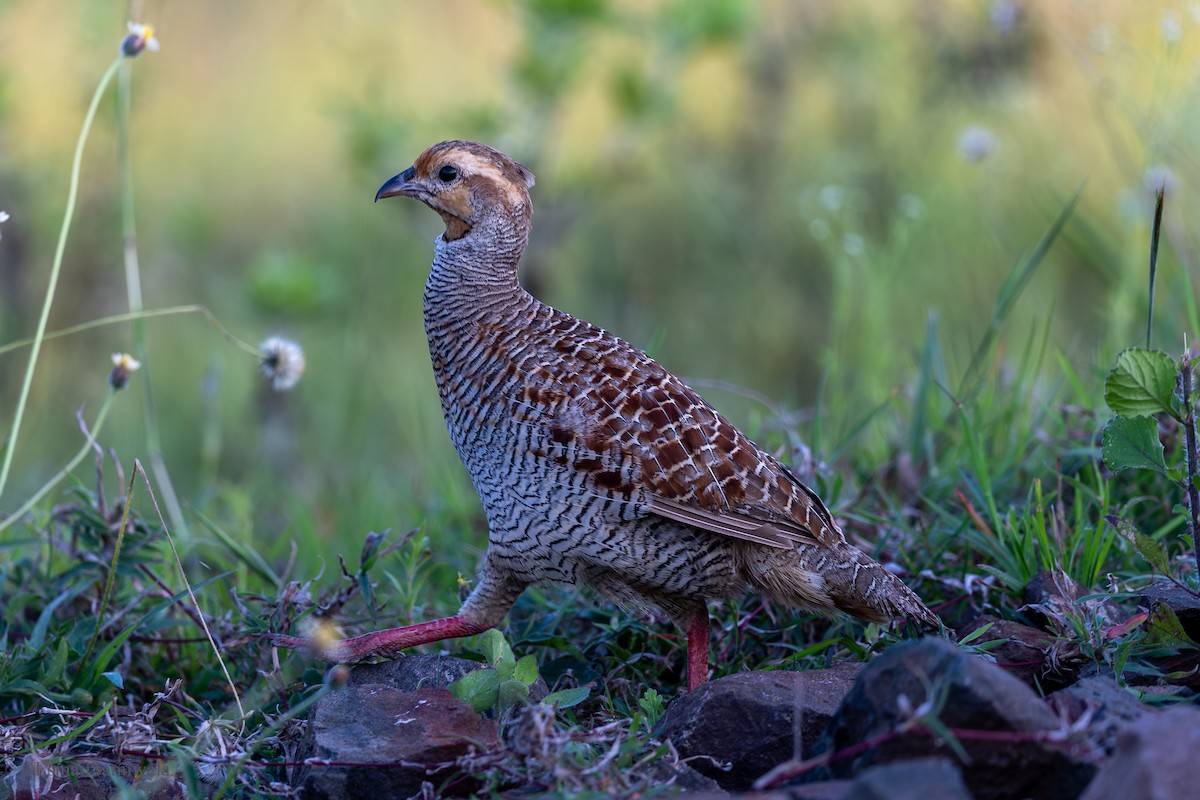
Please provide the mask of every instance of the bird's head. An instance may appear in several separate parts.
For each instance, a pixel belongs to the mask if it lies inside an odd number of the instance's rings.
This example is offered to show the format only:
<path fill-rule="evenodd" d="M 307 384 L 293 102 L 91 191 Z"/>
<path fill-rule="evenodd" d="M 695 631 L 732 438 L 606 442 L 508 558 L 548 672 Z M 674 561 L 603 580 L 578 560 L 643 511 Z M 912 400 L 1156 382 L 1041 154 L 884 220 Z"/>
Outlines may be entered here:
<path fill-rule="evenodd" d="M 488 223 L 510 223 L 526 230 L 533 210 L 528 191 L 534 184 L 534 176 L 528 169 L 499 151 L 479 143 L 467 141 L 448 141 L 434 145 L 423 152 L 410 167 L 387 181 L 378 189 L 375 199 L 398 196 L 416 198 L 438 212 L 446 226 L 444 238 L 448 243 L 468 236 L 474 229 Z"/>

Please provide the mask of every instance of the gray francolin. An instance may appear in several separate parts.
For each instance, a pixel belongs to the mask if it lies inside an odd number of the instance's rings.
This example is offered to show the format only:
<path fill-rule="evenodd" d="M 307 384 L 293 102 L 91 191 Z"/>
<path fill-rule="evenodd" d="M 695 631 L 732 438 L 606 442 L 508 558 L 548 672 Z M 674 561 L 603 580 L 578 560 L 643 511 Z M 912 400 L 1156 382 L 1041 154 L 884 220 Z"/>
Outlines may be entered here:
<path fill-rule="evenodd" d="M 365 634 L 318 648 L 317 656 L 336 662 L 395 655 L 414 645 L 475 634 L 498 625 L 528 584 L 589 585 L 614 603 L 664 612 L 688 634 L 688 687 L 693 689 L 708 678 L 709 601 L 739 596 L 750 588 L 783 605 L 883 622 L 906 617 L 936 628 L 938 620 L 905 584 L 848 541 L 816 494 L 713 409 L 701 397 L 639 349 L 599 328 L 548 306 L 525 291 L 518 282 L 518 265 L 531 228 L 533 176 L 525 167 L 487 145 L 452 140 L 430 147 L 408 168 L 382 185 L 375 198 L 415 197 L 438 213 L 444 221 L 424 295 L 424 316 L 433 367 L 449 434 L 482 502 L 489 527 L 489 545 L 473 591 L 454 617 Z M 278 644 L 303 648 L 306 640 L 276 636 Z"/>

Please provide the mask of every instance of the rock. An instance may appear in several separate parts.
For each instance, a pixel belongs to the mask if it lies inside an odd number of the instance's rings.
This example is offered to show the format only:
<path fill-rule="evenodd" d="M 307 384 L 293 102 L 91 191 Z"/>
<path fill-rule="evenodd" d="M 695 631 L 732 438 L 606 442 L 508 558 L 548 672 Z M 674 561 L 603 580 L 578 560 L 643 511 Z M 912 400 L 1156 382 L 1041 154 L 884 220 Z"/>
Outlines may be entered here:
<path fill-rule="evenodd" d="M 428 687 L 447 687 L 468 673 L 486 667 L 484 663 L 452 656 L 434 655 L 410 655 L 397 659 L 371 664 L 358 665 L 351 669 L 348 684 L 352 686 L 371 684 L 390 685 L 405 692 Z M 537 703 L 549 694 L 549 688 L 540 675 L 530 687 L 529 701 Z M 494 718 L 494 710 L 490 709 L 484 713 L 489 718 Z"/>
<path fill-rule="evenodd" d="M 789 800 L 843 800 L 854 782 L 847 780 L 831 780 L 797 786 L 788 787 L 785 797 Z"/>
<path fill-rule="evenodd" d="M 724 789 L 743 790 L 778 763 L 811 751 L 829 719 L 852 684 L 861 664 L 847 662 L 833 669 L 801 672 L 774 671 L 741 673 L 714 680 L 675 700 L 664 715 L 659 734 L 671 740 L 682 757 L 688 758 L 695 769 L 717 781 Z M 717 764 L 730 764 L 728 772 Z"/>
<path fill-rule="evenodd" d="M 1079 661 L 1077 647 L 1067 653 L 1062 652 L 1060 643 L 1046 632 L 1017 622 L 999 619 L 990 615 L 982 615 L 956 631 L 960 640 L 981 627 L 991 624 L 990 628 L 972 643 L 979 644 L 1000 640 L 1002 644 L 986 650 L 994 659 L 996 664 L 1033 688 L 1054 689 L 1069 683 L 1077 672 Z"/>
<path fill-rule="evenodd" d="M 306 800 L 364 797 L 408 797 L 420 791 L 422 781 L 440 782 L 451 775 L 450 768 L 438 767 L 472 752 L 482 752 L 500 746 L 495 723 L 475 713 L 470 707 L 443 688 L 422 688 L 408 692 L 387 684 L 357 684 L 352 683 L 320 699 L 309 720 L 307 735 L 309 746 L 298 753 L 298 757 L 326 760 L 344 765 L 309 765 L 298 770 L 292 781 Z M 464 783 L 458 793 L 469 795 L 475 787 Z"/>
<path fill-rule="evenodd" d="M 1069 723 L 1073 723 L 1089 711 L 1093 714 L 1086 733 L 1088 744 L 1099 754 L 1109 756 L 1113 753 L 1120 728 L 1137 721 L 1144 715 L 1156 713 L 1154 709 L 1139 702 L 1131 692 L 1117 685 L 1115 678 L 1110 675 L 1105 677 L 1097 676 L 1083 678 L 1073 685 L 1055 692 L 1046 698 L 1059 717 Z"/>
<path fill-rule="evenodd" d="M 867 769 L 854 780 L 846 793 L 840 796 L 840 800 L 972 800 L 958 768 L 947 759 L 940 756 L 881 764 Z"/>
<path fill-rule="evenodd" d="M 851 777 L 874 765 L 908 758 L 949 754 L 948 747 L 929 731 L 896 732 L 911 717 L 905 708 L 915 708 L 926 702 L 931 690 L 945 698 L 935 715 L 942 725 L 960 731 L 958 739 L 971 761 L 963 777 L 975 800 L 1005 800 L 1012 797 L 1054 800 L 1077 797 L 1094 773 L 1094 766 L 1037 739 L 1036 734 L 1058 730 L 1062 726 L 1053 711 L 1030 688 L 1000 668 L 941 639 L 930 637 L 895 645 L 864 668 L 822 738 L 817 750 L 833 754 L 848 753 L 812 775 L 812 779 Z M 860 752 L 851 750 L 873 740 L 879 743 Z M 965 732 L 982 732 L 991 736 L 972 738 Z"/>
<path fill-rule="evenodd" d="M 1152 611 L 1154 606 L 1161 603 L 1170 608 L 1179 621 L 1188 637 L 1200 643 L 1200 599 L 1177 585 L 1168 581 L 1159 581 L 1150 584 L 1142 590 L 1139 603 Z"/>
<path fill-rule="evenodd" d="M 369 684 L 389 685 L 402 691 L 415 691 L 422 688 L 445 687 L 461 678 L 468 673 L 487 666 L 480 662 L 451 656 L 435 655 L 407 655 L 397 659 L 355 666 L 351 669 L 348 684 L 354 686 Z"/>
<path fill-rule="evenodd" d="M 152 761 L 148 763 L 141 758 L 127 757 L 120 761 L 76 756 L 60 764 L 27 757 L 13 773 L 0 777 L 0 800 L 103 800 L 125 796 L 111 777 L 116 777 L 137 796 L 151 800 L 182 800 L 188 796 L 182 777 L 175 773 L 169 762 Z"/>
<path fill-rule="evenodd" d="M 1122 729 L 1118 737 L 1114 754 L 1098 773 L 1080 800 L 1174 800 L 1196 796 L 1195 758 L 1200 749 L 1200 708 L 1177 706 L 1161 713 L 1146 715 Z"/>

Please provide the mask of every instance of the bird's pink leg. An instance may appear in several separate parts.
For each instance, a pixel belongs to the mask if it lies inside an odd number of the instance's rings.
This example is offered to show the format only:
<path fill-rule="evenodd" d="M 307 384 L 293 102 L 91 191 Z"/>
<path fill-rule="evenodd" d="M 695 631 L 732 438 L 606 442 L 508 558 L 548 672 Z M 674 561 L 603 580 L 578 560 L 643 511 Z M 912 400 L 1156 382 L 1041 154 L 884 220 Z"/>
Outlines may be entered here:
<path fill-rule="evenodd" d="M 368 633 L 355 637 L 332 642 L 322 642 L 319 634 L 314 640 L 284 635 L 275 635 L 269 638 L 274 645 L 291 649 L 304 650 L 323 660 L 333 663 L 352 663 L 374 656 L 394 658 L 407 648 L 448 639 L 473 635 L 498 626 L 525 585 L 505 571 L 495 569 L 486 559 L 476 587 L 456 616 Z"/>
<path fill-rule="evenodd" d="M 417 624 L 370 632 L 356 637 L 341 640 L 315 649 L 314 655 L 330 663 L 351 663 L 361 661 L 372 656 L 394 658 L 407 648 L 447 639 L 473 635 L 488 629 L 491 625 L 466 622 L 458 616 L 454 616 Z M 275 636 L 272 641 L 275 645 L 293 649 L 314 649 L 314 643 L 302 638 L 287 636 Z"/>
<path fill-rule="evenodd" d="M 694 690 L 707 681 L 708 677 L 709 657 L 709 641 L 710 633 L 708 609 L 706 605 L 701 607 L 693 617 L 687 631 L 687 666 L 688 688 L 689 692 Z"/>

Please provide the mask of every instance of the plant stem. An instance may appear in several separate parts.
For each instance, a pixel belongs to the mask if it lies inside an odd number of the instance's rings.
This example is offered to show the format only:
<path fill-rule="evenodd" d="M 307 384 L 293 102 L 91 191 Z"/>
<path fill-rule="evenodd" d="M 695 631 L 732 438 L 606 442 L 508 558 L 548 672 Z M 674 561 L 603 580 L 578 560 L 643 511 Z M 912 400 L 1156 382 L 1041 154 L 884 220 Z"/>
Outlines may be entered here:
<path fill-rule="evenodd" d="M 111 407 L 117 391 L 112 389 L 108 394 L 96 418 L 87 434 L 87 440 L 83 446 L 69 462 L 16 510 L 6 518 L 0 521 L 0 533 L 12 525 L 35 506 L 55 486 L 74 470 L 83 459 L 96 446 L 95 439 L 99 432 Z"/>
<path fill-rule="evenodd" d="M 1200 578 L 1200 514 L 1200 490 L 1197 486 L 1196 480 L 1198 472 L 1195 409 L 1192 397 L 1193 383 L 1193 369 L 1189 356 L 1186 351 L 1180 360 L 1179 375 L 1184 416 L 1183 423 L 1185 434 L 1186 461 L 1185 490 L 1188 501 L 1189 517 L 1189 532 L 1192 538 L 1196 559 L 1197 578 Z"/>
<path fill-rule="evenodd" d="M 150 375 L 151 365 L 148 350 L 144 320 L 140 315 L 143 310 L 143 305 L 135 220 L 135 204 L 132 165 L 130 153 L 130 120 L 132 64 L 127 59 L 119 73 L 118 88 L 119 108 L 117 130 L 124 262 L 129 310 L 131 314 L 136 314 L 132 321 L 133 351 L 142 362 L 141 378 L 144 400 L 143 408 L 148 459 L 155 474 L 173 525 L 181 537 L 188 539 L 190 532 L 163 457 L 160 430 Z"/>
<path fill-rule="evenodd" d="M 65 247 L 76 204 L 83 152 L 101 98 L 107 86 L 120 67 L 124 57 L 119 55 L 103 74 L 92 96 L 76 145 L 70 178 L 67 200 L 46 294 L 35 335 L 29 360 L 18 399 L 12 426 L 0 471 L 0 498 L 6 485 L 32 384 L 34 374 L 61 270 Z"/>
<path fill-rule="evenodd" d="M 262 358 L 262 353 L 259 348 L 236 337 L 226 328 L 220 322 L 207 307 L 197 304 L 190 304 L 147 310 L 136 313 L 125 313 L 103 317 L 47 333 L 42 337 L 43 341 L 59 338 L 113 324 L 134 320 L 193 313 L 201 314 L 215 331 L 232 345 L 257 358 Z M 27 338 L 0 345 L 0 355 L 32 344 L 36 339 Z"/>

